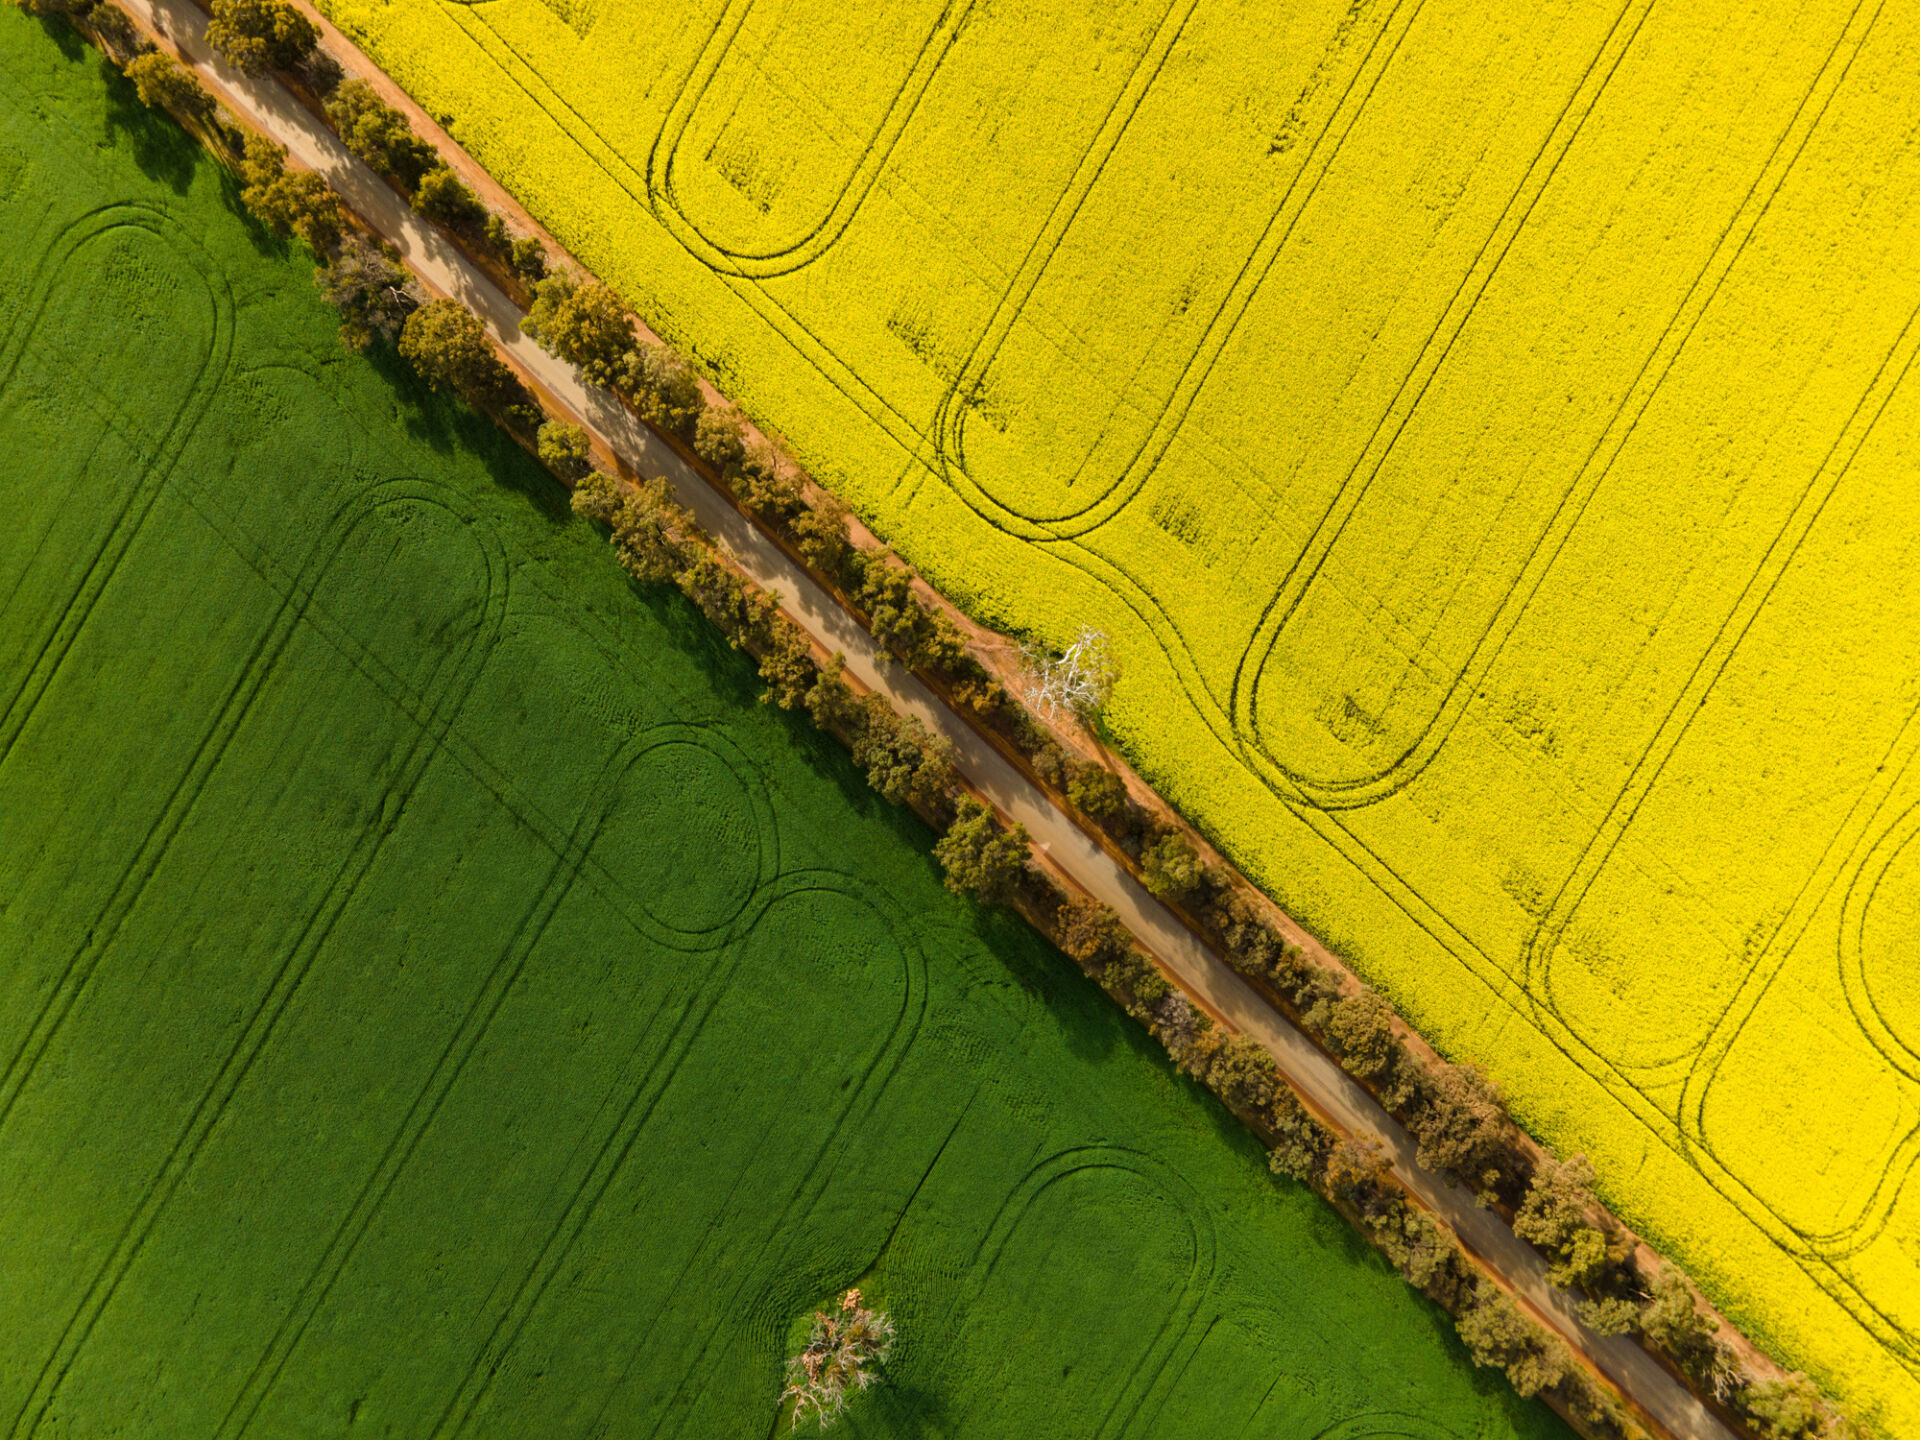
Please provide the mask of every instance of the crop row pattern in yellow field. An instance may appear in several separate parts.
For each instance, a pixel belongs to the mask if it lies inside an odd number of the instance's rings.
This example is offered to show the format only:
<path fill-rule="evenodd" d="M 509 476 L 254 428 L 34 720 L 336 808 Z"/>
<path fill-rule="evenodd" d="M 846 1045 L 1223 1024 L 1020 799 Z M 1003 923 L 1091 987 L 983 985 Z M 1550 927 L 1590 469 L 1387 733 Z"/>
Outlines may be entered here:
<path fill-rule="evenodd" d="M 1885 0 L 1807 0 L 1743 9 L 1712 0 L 1300 0 L 1033 0 L 1017 7 L 980 0 L 328 0 L 333 15 L 556 232 L 946 590 L 985 618 L 1058 639 L 1091 622 L 1115 636 L 1126 670 L 1109 723 L 1139 766 L 1281 899 L 1346 952 L 1449 1053 L 1484 1060 L 1538 1133 L 1593 1156 L 1610 1200 L 1692 1268 L 1742 1323 L 1907 1434 L 1920 1425 L 1920 780 L 1920 383 L 1909 374 L 1920 333 L 1920 11 Z"/>

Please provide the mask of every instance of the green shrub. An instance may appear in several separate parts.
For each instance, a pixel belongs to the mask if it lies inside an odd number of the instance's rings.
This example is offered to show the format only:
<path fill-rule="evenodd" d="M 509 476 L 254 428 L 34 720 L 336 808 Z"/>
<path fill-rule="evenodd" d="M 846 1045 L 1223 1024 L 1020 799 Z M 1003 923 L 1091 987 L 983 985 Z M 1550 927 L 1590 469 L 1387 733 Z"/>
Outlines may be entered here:
<path fill-rule="evenodd" d="M 1763 1381 L 1751 1387 L 1745 1398 L 1745 1408 L 1758 1423 L 1757 1427 L 1766 1440 L 1809 1440 L 1823 1428 L 1823 1411 L 1820 1392 L 1804 1374 L 1795 1373 L 1778 1380 Z"/>
<path fill-rule="evenodd" d="M 724 477 L 745 458 L 745 446 L 737 421 L 728 413 L 711 408 L 701 410 L 695 424 L 692 444 L 696 453 Z"/>
<path fill-rule="evenodd" d="M 513 270 L 525 280 L 536 282 L 546 277 L 548 266 L 547 256 L 544 246 L 537 238 L 526 237 L 513 241 L 509 253 L 509 262 Z"/>
<path fill-rule="evenodd" d="M 690 543 L 698 530 L 687 513 L 673 498 L 671 485 L 662 477 L 639 481 L 631 494 L 624 495 L 611 517 L 612 540 L 621 563 L 631 576 L 644 583 L 662 583 L 673 580 L 688 567 Z"/>
<path fill-rule="evenodd" d="M 1195 893 L 1201 881 L 1201 866 L 1196 852 L 1183 835 L 1176 831 L 1168 831 L 1143 848 L 1141 859 L 1144 882 L 1151 893 L 1164 900 L 1179 901 Z"/>
<path fill-rule="evenodd" d="M 1350 1072 L 1364 1080 L 1383 1075 L 1392 1065 L 1400 1047 L 1391 1027 L 1392 1009 L 1378 993 L 1364 987 L 1356 994 L 1340 996 L 1315 1007 L 1307 1016 L 1309 1023 L 1323 1030 L 1328 1041 Z"/>
<path fill-rule="evenodd" d="M 414 210 L 428 220 L 458 231 L 474 232 L 489 218 L 488 211 L 471 189 L 448 167 L 440 165 L 428 171 L 421 179 L 411 201 Z"/>
<path fill-rule="evenodd" d="M 571 482 L 578 481 L 592 469 L 590 437 L 582 427 L 551 419 L 539 426 L 536 443 L 539 459 L 564 480 Z"/>
<path fill-rule="evenodd" d="M 164 108 L 186 119 L 203 123 L 213 114 L 216 103 L 194 74 L 180 65 L 169 56 L 157 50 L 139 56 L 128 64 L 124 73 L 132 83 L 141 102 L 151 108 Z"/>
<path fill-rule="evenodd" d="M 1206 1078 L 1208 1083 L 1230 1107 L 1243 1111 L 1263 1111 L 1270 1103 L 1275 1091 L 1281 1084 L 1278 1066 L 1271 1054 L 1256 1040 L 1244 1033 L 1227 1035 L 1211 1059 Z"/>
<path fill-rule="evenodd" d="M 788 526 L 807 509 L 800 488 L 793 479 L 781 471 L 770 454 L 762 450 L 745 454 L 733 480 L 735 490 L 742 502 L 752 511 L 774 525 Z M 706 416 L 704 412 L 699 423 L 704 424 Z"/>
<path fill-rule="evenodd" d="M 1027 868 L 1030 840 L 1024 826 L 1017 824 L 1002 833 L 989 806 L 967 795 L 958 802 L 955 820 L 935 847 L 934 854 L 944 869 L 946 888 L 958 894 L 970 894 L 987 903 L 1008 898 Z"/>
<path fill-rule="evenodd" d="M 1352 1199 L 1364 1192 L 1378 1187 L 1388 1176 L 1390 1168 L 1377 1141 L 1366 1138 L 1342 1137 L 1336 1141 L 1327 1155 L 1324 1174 L 1328 1189 L 1345 1199 Z"/>
<path fill-rule="evenodd" d="M 453 299 L 435 299 L 412 313 L 402 327 L 399 352 L 434 389 L 451 389 L 475 406 L 483 408 L 508 402 L 520 393 L 518 382 L 490 345 L 481 322 L 468 308 Z"/>
<path fill-rule="evenodd" d="M 844 583 L 853 551 L 848 532 L 848 516 L 845 507 L 835 498 L 823 494 L 811 507 L 799 509 L 789 524 L 796 546 L 805 562 L 814 570 L 837 584 Z"/>
<path fill-rule="evenodd" d="M 632 323 L 611 290 L 598 282 L 582 286 L 569 275 L 555 273 L 536 284 L 533 303 L 520 328 L 554 356 L 577 366 L 589 384 L 610 385 L 622 372 L 633 346 Z"/>
<path fill-rule="evenodd" d="M 356 236 L 348 236 L 336 255 L 316 270 L 315 279 L 324 299 L 341 314 L 340 340 L 348 349 L 363 353 L 377 340 L 393 342 L 416 304 L 410 273 L 375 246 Z"/>
<path fill-rule="evenodd" d="M 870 693 L 861 704 L 866 717 L 853 746 L 853 761 L 864 769 L 873 788 L 892 803 L 915 803 L 929 808 L 941 804 L 953 783 L 952 747 L 943 737 L 933 736 L 917 718 L 896 716 L 883 696 Z"/>
<path fill-rule="evenodd" d="M 1440 1272 L 1457 1253 L 1453 1242 L 1427 1212 L 1409 1204 L 1397 1206 L 1389 1222 L 1392 1234 L 1383 1237 L 1383 1248 L 1409 1282 L 1426 1291 Z"/>
<path fill-rule="evenodd" d="M 673 576 L 676 583 L 724 634 L 732 648 L 744 648 L 764 633 L 768 615 L 774 608 L 774 601 L 764 593 L 750 588 L 740 575 L 722 562 L 710 548 L 693 546 L 684 565 Z"/>
<path fill-rule="evenodd" d="M 1277 1089 L 1269 1105 L 1268 1119 L 1276 1139 L 1269 1153 L 1269 1167 L 1274 1173 L 1283 1174 L 1303 1183 L 1312 1184 L 1320 1177 L 1334 1141 L 1330 1132 L 1307 1112 L 1289 1089 Z"/>
<path fill-rule="evenodd" d="M 1171 985 L 1153 962 L 1138 950 L 1129 948 L 1113 958 L 1101 978 L 1104 987 L 1121 998 L 1132 1015 L 1144 1021 L 1150 1018 L 1153 1008 L 1173 993 Z"/>
<path fill-rule="evenodd" d="M 1451 1171 L 1481 1192 L 1490 1191 L 1501 1179 L 1499 1165 L 1506 1154 L 1509 1123 L 1499 1089 L 1476 1064 L 1450 1065 L 1442 1063 L 1425 1077 L 1424 1102 L 1410 1120 L 1419 1145 L 1419 1163 L 1427 1169 Z"/>
<path fill-rule="evenodd" d="M 912 668 L 937 670 L 951 667 L 966 655 L 965 642 L 949 618 L 927 607 L 912 593 L 912 572 L 887 563 L 885 555 L 864 557 L 862 578 L 853 598 L 868 614 L 872 632 L 891 654 Z"/>
<path fill-rule="evenodd" d="M 593 471 L 578 482 L 573 489 L 570 503 L 574 513 L 611 525 L 619 512 L 624 498 L 615 480 L 603 472 Z"/>
<path fill-rule="evenodd" d="M 246 136 L 241 167 L 241 201 L 252 214 L 282 237 L 297 233 L 318 253 L 328 252 L 341 240 L 342 224 L 337 198 L 319 175 L 311 171 L 286 171 L 286 150 L 254 132 Z"/>
<path fill-rule="evenodd" d="M 1700 1308 L 1695 1291 L 1683 1276 L 1669 1271 L 1657 1275 L 1647 1287 L 1649 1297 L 1640 1312 L 1640 1329 L 1649 1341 L 1668 1352 L 1684 1370 L 1698 1378 L 1712 1377 L 1724 1364 L 1723 1348 L 1716 1336 L 1718 1322 Z"/>
<path fill-rule="evenodd" d="M 1221 934 L 1228 960 L 1242 973 L 1265 979 L 1275 978 L 1277 964 L 1284 953 L 1284 942 L 1277 930 L 1254 910 L 1253 906 L 1237 890 L 1227 889 L 1211 909 L 1208 917 Z"/>
<path fill-rule="evenodd" d="M 1640 1307 L 1630 1299 L 1609 1296 L 1596 1299 L 1583 1299 L 1577 1308 L 1582 1323 L 1599 1335 L 1610 1336 L 1626 1334 L 1638 1329 L 1640 1321 Z"/>
<path fill-rule="evenodd" d="M 759 661 L 759 674 L 768 687 L 761 699 L 789 710 L 805 705 L 820 674 L 806 633 L 784 615 L 773 615 L 770 620 L 766 648 Z"/>
<path fill-rule="evenodd" d="M 1514 1222 L 1515 1233 L 1541 1250 L 1550 1260 L 1549 1279 L 1564 1287 L 1596 1287 L 1616 1260 L 1607 1234 L 1589 1223 L 1586 1216 L 1596 1203 L 1593 1193 L 1594 1173 L 1584 1155 L 1576 1155 L 1564 1163 L 1549 1155 L 1540 1160 Z"/>
<path fill-rule="evenodd" d="M 806 696 L 805 705 L 816 727 L 831 733 L 857 732 L 864 715 L 858 698 L 844 680 L 845 656 L 837 651 L 820 670 L 818 677 Z"/>
<path fill-rule="evenodd" d="M 1100 764 L 1075 758 L 1067 761 L 1065 767 L 1067 797 L 1075 807 L 1090 818 L 1104 825 L 1112 825 L 1126 818 L 1131 803 L 1125 783 L 1117 773 Z"/>
<path fill-rule="evenodd" d="M 1506 1294 L 1488 1281 L 1479 1280 L 1454 1323 L 1475 1364 L 1504 1369 L 1518 1394 L 1530 1397 L 1559 1382 L 1571 1363 L 1563 1344 L 1521 1313 Z"/>
<path fill-rule="evenodd" d="M 348 148 L 378 172 L 392 177 L 411 195 L 428 173 L 442 164 L 432 144 L 415 134 L 402 111 L 383 102 L 367 82 L 351 78 L 340 85 L 326 104 L 326 113 Z"/>
<path fill-rule="evenodd" d="M 1061 909 L 1058 924 L 1058 942 L 1063 952 L 1080 964 L 1099 973 L 1131 948 L 1131 940 L 1112 908 L 1086 897 L 1076 896 L 1069 899 Z"/>
<path fill-rule="evenodd" d="M 213 0 L 206 38 L 216 53 L 243 73 L 257 76 L 274 69 L 289 70 L 301 63 L 313 49 L 319 38 L 317 29 L 287 0 Z"/>
<path fill-rule="evenodd" d="M 969 673 L 954 681 L 950 691 L 955 702 L 970 709 L 982 718 L 990 721 L 1004 711 L 1008 697 L 1005 687 L 975 663 L 975 673 Z M 963 661 L 961 669 L 967 668 Z"/>
<path fill-rule="evenodd" d="M 691 439 L 704 404 L 697 378 L 684 361 L 661 345 L 640 344 L 627 351 L 615 381 L 633 400 L 643 418 L 657 429 Z"/>

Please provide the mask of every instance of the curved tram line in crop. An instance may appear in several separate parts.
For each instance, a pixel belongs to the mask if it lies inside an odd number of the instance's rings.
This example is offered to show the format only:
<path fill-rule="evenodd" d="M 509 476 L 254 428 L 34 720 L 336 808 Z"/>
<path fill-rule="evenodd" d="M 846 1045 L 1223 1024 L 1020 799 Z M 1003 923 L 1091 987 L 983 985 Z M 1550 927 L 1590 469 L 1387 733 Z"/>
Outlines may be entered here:
<path fill-rule="evenodd" d="M 37 464 L 11 472 L 17 525 L 0 543 L 6 753 L 0 757 L 0 953 L 0 1134 L 9 1154 L 0 1261 L 8 1276 L 0 1426 L 14 1436 L 97 1429 L 236 1437 L 316 1424 L 417 1434 L 742 1433 L 772 1420 L 785 1326 L 847 1284 L 871 1285 L 914 1326 L 863 1424 L 887 1434 L 1032 1429 L 1034 1416 L 1104 1436 L 1294 1432 L 1337 1440 L 1544 1439 L 1559 1427 L 1542 1408 L 1481 1387 L 1399 1280 L 1326 1237 L 1320 1203 L 1269 1173 L 1093 990 L 1037 942 L 945 894 L 917 824 L 878 804 L 841 755 L 751 703 L 752 673 L 681 600 L 634 594 L 594 538 L 527 505 L 532 465 L 493 430 L 341 353 L 301 262 L 261 253 L 201 167 L 168 193 L 125 143 L 163 140 L 165 123 L 134 110 L 104 132 L 99 77 L 62 61 L 30 19 L 1 12 L 0 160 L 23 131 L 61 169 L 0 222 L 48 251 L 0 320 L 0 430 Z M 149 197 L 70 220 L 95 186 Z"/>
<path fill-rule="evenodd" d="M 1092 578 L 1152 635 L 1186 701 L 1216 741 L 1445 953 L 1632 1113 L 1641 1134 L 1691 1166 L 1913 1370 L 1920 1355 L 1909 1327 L 1844 1267 L 1879 1238 L 1903 1191 L 1919 1132 L 1909 1125 L 1889 1146 L 1858 1205 L 1834 1222 L 1807 1223 L 1746 1182 L 1738 1148 L 1716 1142 L 1707 1114 L 1716 1082 L 1824 896 L 1847 894 L 1850 934 L 1864 857 L 1860 829 L 1907 777 L 1905 739 L 1776 920 L 1752 941 L 1684 1035 L 1663 1031 L 1657 1054 L 1598 1032 L 1569 978 L 1568 939 L 1605 901 L 1592 899 L 1635 824 L 1726 670 L 1831 494 L 1843 492 L 1847 464 L 1893 399 L 1911 354 L 1910 325 L 1887 353 L 1826 460 L 1811 472 L 1732 608 L 1686 667 L 1694 678 L 1650 714 L 1665 720 L 1626 765 L 1626 784 L 1602 797 L 1590 831 L 1576 836 L 1563 875 L 1539 883 L 1540 902 L 1512 953 L 1498 955 L 1365 835 L 1367 811 L 1405 792 L 1439 757 L 1595 502 L 1603 509 L 1618 460 L 1716 304 L 1877 25 L 1885 7 L 1865 0 L 1846 11 L 1804 87 L 1780 105 L 1782 120 L 1708 252 L 1682 276 L 1673 312 L 1653 328 L 1573 475 L 1552 486 L 1524 552 L 1507 558 L 1473 632 L 1433 666 L 1431 703 L 1363 765 L 1314 764 L 1288 752 L 1284 643 L 1311 629 L 1310 601 L 1335 587 L 1342 549 L 1382 525 L 1381 478 L 1531 216 L 1616 73 L 1633 62 L 1647 18 L 1674 8 L 1631 0 L 1612 15 L 1531 157 L 1394 383 L 1355 459 L 1315 517 L 1231 666 L 1204 665 L 1177 609 L 1154 594 L 1154 576 L 1099 548 L 1105 526 L 1130 511 L 1186 424 L 1233 338 L 1427 3 L 1411 0 L 1357 6 L 1314 87 L 1274 206 L 1222 252 L 1241 256 L 1172 384 L 1124 417 L 1126 463 L 1098 467 L 1089 448 L 1051 503 L 1028 503 L 967 457 L 967 426 L 985 410 L 994 370 L 1116 150 L 1205 5 L 1156 5 L 1150 33 L 1103 76 L 1102 121 L 998 294 L 925 416 L 883 391 L 769 283 L 828 259 L 877 188 L 974 21 L 971 4 L 912 17 L 905 77 L 848 130 L 859 137 L 832 193 L 768 243 L 733 242 L 683 197 L 675 168 L 692 163 L 686 142 L 730 61 L 765 0 L 728 0 L 705 11 L 696 56 L 664 87 L 668 107 L 641 163 L 539 73 L 540 58 L 489 21 L 490 5 L 441 0 L 438 11 L 592 163 L 901 451 L 894 498 L 903 502 L 929 483 L 958 496 L 983 522 Z M 1843 934 L 1838 965 L 1862 1035 L 1909 1082 L 1908 1057 Z M 597 6 L 550 5 L 583 39 L 597 22 Z"/>
<path fill-rule="evenodd" d="M 1425 0 L 1388 0 L 1368 8 L 1340 51 L 1346 73 L 1323 97 L 1311 141 L 1199 339 L 1122 470 L 1096 483 L 1079 474 L 1066 483 L 1091 495 L 1065 509 L 1025 511 L 968 471 L 965 430 L 1001 349 L 1195 11 L 1196 0 L 1168 4 L 1110 103 L 1110 107 L 932 416 L 923 426 L 862 380 L 802 316 L 761 284 L 821 260 L 857 215 L 969 19 L 969 4 L 943 9 L 823 218 L 781 245 L 730 249 L 687 215 L 674 189 L 674 160 L 755 0 L 729 0 L 676 93 L 642 171 L 626 163 L 618 146 L 539 75 L 537 61 L 486 22 L 484 6 L 441 1 L 462 29 L 602 170 L 912 459 L 905 474 L 944 484 L 984 522 L 1090 575 L 1155 635 L 1194 712 L 1242 763 L 1436 942 L 1634 1112 L 1650 1136 L 1690 1163 L 1920 1375 L 1920 1338 L 1838 1267 L 1879 1234 L 1920 1151 L 1920 1126 L 1899 1138 L 1863 1211 L 1831 1233 L 1809 1233 L 1738 1178 L 1737 1158 L 1719 1155 L 1700 1118 L 1714 1075 L 1778 972 L 1790 944 L 1777 929 L 1701 1037 L 1670 1056 L 1687 1094 L 1677 1113 L 1646 1089 L 1662 1072 L 1631 1079 L 1555 993 L 1553 960 L 1570 923 L 1813 522 L 1861 446 L 1911 364 L 1915 326 L 1911 320 L 1781 531 L 1609 811 L 1512 967 L 1489 954 L 1405 880 L 1342 816 L 1402 792 L 1440 753 L 1585 512 L 1780 191 L 1880 17 L 1881 0 L 1859 0 L 1635 377 L 1422 726 L 1391 763 L 1359 775 L 1312 774 L 1294 767 L 1268 736 L 1275 648 L 1365 503 L 1368 492 L 1595 106 L 1637 40 L 1653 0 L 1630 0 L 1620 10 L 1356 459 L 1268 602 L 1223 693 L 1194 662 L 1179 616 L 1163 608 L 1144 577 L 1089 541 L 1133 502 L 1181 432 L 1218 361 L 1419 14 Z M 1874 1009 L 1859 959 L 1842 960 L 1864 1031 L 1891 1063 L 1918 1083 L 1913 1054 Z M 1904 761 L 1885 776 L 1884 793 L 1905 773 Z M 1819 895 L 1845 877 L 1828 873 Z M 1846 874 L 1855 886 L 1864 856 Z"/>

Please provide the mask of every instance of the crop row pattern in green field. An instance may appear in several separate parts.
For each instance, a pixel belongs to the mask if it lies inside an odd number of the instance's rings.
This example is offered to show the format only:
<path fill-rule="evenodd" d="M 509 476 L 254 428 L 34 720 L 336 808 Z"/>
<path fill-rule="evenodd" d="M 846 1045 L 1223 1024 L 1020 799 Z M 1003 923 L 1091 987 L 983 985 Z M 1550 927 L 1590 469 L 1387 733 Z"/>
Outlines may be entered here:
<path fill-rule="evenodd" d="M 946 590 L 983 617 L 1062 641 L 1087 622 L 1113 633 L 1127 670 L 1108 720 L 1142 770 L 1453 1054 L 1486 1061 L 1536 1131 L 1595 1160 L 1606 1193 L 1762 1337 L 1908 1431 L 1920 1420 L 1920 1010 L 1920 847 L 1910 846 L 1920 616 L 1913 357 L 1920 286 L 1920 157 L 1909 142 L 1920 16 L 1882 0 L 1801 0 L 1751 12 L 1704 0 L 1588 0 L 1542 8 L 1479 0 L 1121 0 L 1114 4 L 908 0 L 881 8 L 798 0 L 327 0 L 329 11 L 555 231 Z"/>
<path fill-rule="evenodd" d="M 856 1281 L 896 1316 L 902 1336 L 888 1386 L 861 1402 L 846 1428 L 865 1436 L 1554 1437 L 1558 1422 L 1469 1365 L 1447 1325 L 1308 1192 L 1268 1176 L 1260 1149 L 1087 982 L 1022 926 L 945 894 L 919 823 L 878 802 L 838 748 L 755 699 L 753 672 L 680 597 L 635 591 L 553 481 L 485 424 L 339 347 L 306 269 L 236 214 L 228 181 L 82 49 L 0 8 L 0 436 L 6 455 L 0 573 L 0 1425 L 7 1436 L 758 1435 L 772 1431 L 783 1360 L 811 1308 Z"/>

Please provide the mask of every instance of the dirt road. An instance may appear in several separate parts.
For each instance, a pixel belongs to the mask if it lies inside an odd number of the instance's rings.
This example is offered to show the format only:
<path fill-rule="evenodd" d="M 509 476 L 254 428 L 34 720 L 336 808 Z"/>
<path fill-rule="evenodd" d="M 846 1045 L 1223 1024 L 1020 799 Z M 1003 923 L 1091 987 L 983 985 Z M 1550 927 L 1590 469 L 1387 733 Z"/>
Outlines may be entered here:
<path fill-rule="evenodd" d="M 611 396 L 593 388 L 519 332 L 520 310 L 274 80 L 250 80 L 212 58 L 204 37 L 206 15 L 190 0 L 122 0 L 129 10 L 172 43 L 217 94 L 327 179 L 349 205 L 390 240 L 433 287 L 470 305 L 523 367 L 638 471 L 668 476 L 681 500 L 797 622 L 830 650 L 843 651 L 855 676 L 953 742 L 962 774 L 1009 817 L 1025 825 L 1039 848 L 1091 894 L 1114 908 L 1131 932 L 1214 1011 L 1267 1047 L 1290 1080 L 1349 1132 L 1378 1139 L 1400 1178 L 1548 1323 L 1589 1358 L 1677 1440 L 1735 1440 L 1731 1432 L 1635 1342 L 1596 1336 L 1578 1323 L 1571 1296 L 1547 1283 L 1544 1262 L 1495 1215 L 1475 1205 L 1467 1191 L 1417 1166 L 1413 1139 L 1358 1084 L 1276 1012 L 978 734 L 900 666 L 882 663 L 874 640 L 841 607 Z M 379 75 L 376 67 L 335 33 L 327 41 L 352 74 Z M 479 171 L 464 158 L 462 172 Z"/>

